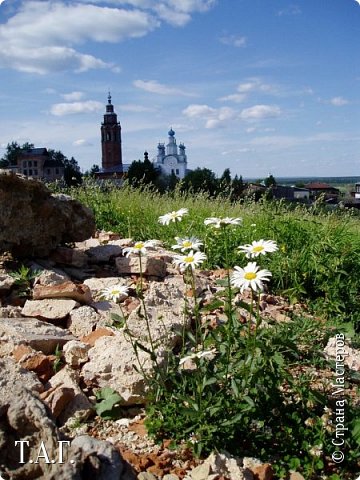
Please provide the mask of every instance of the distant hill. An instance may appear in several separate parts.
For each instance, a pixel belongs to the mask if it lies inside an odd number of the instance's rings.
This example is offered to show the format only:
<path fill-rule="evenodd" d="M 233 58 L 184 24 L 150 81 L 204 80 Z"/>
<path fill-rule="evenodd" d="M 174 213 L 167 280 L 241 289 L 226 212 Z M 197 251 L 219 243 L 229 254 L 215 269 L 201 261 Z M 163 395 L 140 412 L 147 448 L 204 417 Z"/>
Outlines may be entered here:
<path fill-rule="evenodd" d="M 274 176 L 278 184 L 287 185 L 294 185 L 300 183 L 306 184 L 308 183 L 317 182 L 326 183 L 332 185 L 345 185 L 354 184 L 360 181 L 360 176 L 354 176 L 332 177 L 305 177 L 307 176 L 301 177 L 278 177 Z M 251 179 L 243 179 L 249 182 L 253 181 L 254 182 L 258 180 L 253 178 Z"/>

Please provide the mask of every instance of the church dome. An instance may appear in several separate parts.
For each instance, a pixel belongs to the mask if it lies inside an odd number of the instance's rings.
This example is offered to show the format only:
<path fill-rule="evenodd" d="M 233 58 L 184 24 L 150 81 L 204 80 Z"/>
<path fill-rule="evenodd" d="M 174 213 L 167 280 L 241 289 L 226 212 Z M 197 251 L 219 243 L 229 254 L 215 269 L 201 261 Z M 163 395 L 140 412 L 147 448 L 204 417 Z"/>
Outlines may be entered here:
<path fill-rule="evenodd" d="M 171 128 L 168 133 L 168 134 L 170 137 L 174 137 L 175 133 L 175 131 Z"/>

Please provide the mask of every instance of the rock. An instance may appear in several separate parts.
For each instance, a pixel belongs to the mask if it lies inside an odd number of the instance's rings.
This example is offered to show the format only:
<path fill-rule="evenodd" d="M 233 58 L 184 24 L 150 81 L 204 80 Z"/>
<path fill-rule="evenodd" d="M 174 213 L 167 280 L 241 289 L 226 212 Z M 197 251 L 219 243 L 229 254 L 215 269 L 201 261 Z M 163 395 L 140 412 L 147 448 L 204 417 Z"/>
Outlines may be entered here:
<path fill-rule="evenodd" d="M 344 339 L 338 339 L 335 337 L 331 337 L 328 342 L 324 350 L 326 357 L 331 359 L 338 360 L 337 355 L 341 357 L 340 364 L 343 364 L 347 366 L 351 369 L 356 371 L 360 371 L 360 350 L 355 349 L 344 343 Z"/>
<path fill-rule="evenodd" d="M 105 245 L 100 245 L 93 247 L 89 248 L 86 252 L 90 259 L 90 263 L 109 263 L 113 259 L 120 256 L 122 253 L 122 249 L 119 245 L 107 244 Z"/>
<path fill-rule="evenodd" d="M 161 258 L 147 256 L 141 259 L 141 270 L 140 267 L 140 261 L 139 257 L 117 257 L 115 260 L 116 267 L 119 274 L 135 274 L 139 275 L 142 269 L 143 276 L 152 276 L 162 278 L 166 276 L 166 262 Z"/>
<path fill-rule="evenodd" d="M 0 293 L 9 292 L 15 283 L 15 279 L 10 275 L 5 273 L 0 273 Z"/>
<path fill-rule="evenodd" d="M 151 473 L 149 472 L 140 472 L 137 477 L 138 480 L 157 480 L 157 477 Z"/>
<path fill-rule="evenodd" d="M 0 318 L 0 357 L 11 353 L 17 345 L 22 344 L 28 345 L 34 349 L 42 351 L 46 355 L 52 354 L 55 350 L 57 346 L 61 347 L 67 342 L 75 339 L 69 332 L 61 328 L 52 325 L 34 318 Z"/>
<path fill-rule="evenodd" d="M 15 384 L 21 385 L 28 390 L 34 392 L 41 392 L 45 389 L 42 384 L 34 373 L 26 370 L 9 358 L 0 358 L 0 370 L 1 374 L 0 379 L 0 398 L 8 399 L 9 400 L 13 398 L 13 394 L 12 389 Z"/>
<path fill-rule="evenodd" d="M 305 480 L 305 479 L 300 473 L 293 471 L 290 472 L 289 480 Z"/>
<path fill-rule="evenodd" d="M 0 209 L 0 252 L 8 251 L 17 257 L 45 256 L 60 244 L 85 240 L 91 236 L 95 230 L 94 215 L 89 209 L 76 200 L 64 195 L 52 195 L 49 189 L 42 182 L 22 176 L 6 170 L 0 170 L 0 205 L 6 205 L 6 208 Z M 21 221 L 19 221 L 19 212 L 21 212 Z"/>
<path fill-rule="evenodd" d="M 88 256 L 82 251 L 77 249 L 65 247 L 57 247 L 51 254 L 49 258 L 58 264 L 64 265 L 72 267 L 83 268 L 87 266 L 88 262 Z"/>
<path fill-rule="evenodd" d="M 204 478 L 210 479 L 211 478 L 215 479 L 219 475 L 227 478 L 231 478 L 231 480 L 253 480 L 253 476 L 251 472 L 248 468 L 243 468 L 241 459 L 231 456 L 225 452 L 221 453 L 212 453 L 204 462 L 201 466 L 204 465 L 203 470 L 204 474 L 208 466 L 209 468 L 210 475 Z M 194 470 L 200 467 L 195 467 L 197 468 L 191 470 L 190 475 L 193 480 L 202 480 L 199 478 L 195 479 L 192 475 Z"/>
<path fill-rule="evenodd" d="M 59 269 L 43 269 L 36 278 L 35 281 L 35 285 L 55 285 L 60 284 L 70 279 L 68 275 L 66 273 Z"/>
<path fill-rule="evenodd" d="M 90 416 L 93 411 L 93 407 L 79 386 L 80 379 L 78 373 L 66 366 L 54 375 L 48 382 L 48 390 L 42 394 L 42 398 L 48 405 L 51 410 L 57 417 L 61 425 L 65 424 L 68 419 L 76 414 L 77 419 L 85 420 Z M 66 394 L 67 403 L 63 397 Z"/>
<path fill-rule="evenodd" d="M 7 387 L 3 386 L 4 378 L 0 380 L 1 387 L 0 392 L 0 460 L 2 473 L 7 474 L 13 480 L 36 479 L 46 479 L 57 468 L 53 463 L 46 464 L 44 458 L 39 458 L 38 463 L 33 463 L 38 459 L 39 449 L 42 441 L 49 459 L 57 460 L 59 455 L 58 443 L 61 439 L 59 432 L 54 423 L 49 417 L 45 405 L 29 390 L 21 383 L 23 379 L 12 375 L 13 371 L 8 369 L 2 370 L 2 377 L 5 373 L 8 378 Z M 24 464 L 20 463 L 20 445 L 15 445 L 15 442 L 21 440 L 28 441 L 28 445 L 24 444 Z M 42 449 L 40 455 L 44 453 Z"/>
<path fill-rule="evenodd" d="M 82 342 L 73 340 L 64 345 L 63 352 L 64 357 L 67 364 L 74 368 L 78 367 L 82 364 L 88 362 L 88 350 L 90 349 L 90 345 Z"/>
<path fill-rule="evenodd" d="M 75 300 L 69 299 L 45 299 L 43 300 L 27 300 L 22 310 L 22 315 L 29 317 L 35 317 L 41 319 L 51 320 L 56 322 L 61 320 L 65 318 L 73 309 L 80 305 Z"/>
<path fill-rule="evenodd" d="M 41 352 L 35 351 L 30 346 L 20 345 L 14 349 L 13 354 L 15 360 L 19 362 L 21 366 L 27 370 L 32 371 L 37 374 L 38 378 L 43 382 L 45 382 L 54 374 L 52 366 L 51 358 L 45 355 Z"/>
<path fill-rule="evenodd" d="M 84 366 L 82 370 L 85 382 L 89 385 L 101 387 L 109 386 L 119 393 L 127 405 L 145 402 L 145 386 L 143 376 L 135 370 L 134 365 L 138 366 L 138 361 L 134 349 L 124 331 L 120 329 L 114 333 L 114 336 L 97 339 L 95 346 L 88 351 L 89 361 Z M 157 347 L 156 355 L 158 363 L 162 365 L 165 359 L 167 349 L 172 349 L 181 338 L 181 333 L 188 324 L 190 320 L 183 315 L 185 285 L 181 275 L 168 277 L 162 282 L 151 282 L 145 296 L 145 302 L 151 328 L 151 336 Z M 148 348 L 150 344 L 146 321 L 140 314 L 141 307 L 131 312 L 127 320 L 127 326 L 133 336 Z M 138 355 L 144 371 L 149 373 L 153 367 L 149 355 L 139 348 Z"/>
<path fill-rule="evenodd" d="M 16 318 L 21 317 L 21 315 L 22 307 L 18 306 L 9 305 L 5 307 L 0 307 L 0 321 L 1 319 L 2 318 Z"/>
<path fill-rule="evenodd" d="M 162 480 L 179 480 L 179 477 L 177 475 L 173 474 L 167 474 L 165 475 L 164 475 Z"/>
<path fill-rule="evenodd" d="M 205 462 L 191 470 L 190 475 L 192 480 L 207 480 L 210 473 L 210 464 L 206 462 Z"/>
<path fill-rule="evenodd" d="M 83 284 L 76 284 L 70 281 L 65 281 L 67 282 L 52 284 L 54 285 L 35 285 L 33 292 L 33 300 L 38 300 L 56 298 L 69 298 L 74 300 L 78 302 L 87 304 L 92 303 L 92 297 L 91 292 L 88 286 Z"/>
<path fill-rule="evenodd" d="M 99 314 L 92 307 L 88 306 L 82 306 L 75 309 L 70 312 L 68 321 L 67 322 L 67 327 L 69 331 L 77 337 L 81 337 L 90 334 L 94 329 L 99 322 L 101 318 Z"/>
<path fill-rule="evenodd" d="M 267 464 L 257 465 L 259 466 L 254 466 L 251 470 L 254 476 L 254 480 L 273 480 L 274 476 L 274 474 L 272 468 L 270 464 L 266 463 Z"/>
<path fill-rule="evenodd" d="M 114 332 L 108 329 L 100 327 L 94 331 L 87 335 L 81 338 L 82 342 L 89 345 L 90 346 L 94 346 L 97 340 L 100 338 L 108 336 L 114 336 Z"/>

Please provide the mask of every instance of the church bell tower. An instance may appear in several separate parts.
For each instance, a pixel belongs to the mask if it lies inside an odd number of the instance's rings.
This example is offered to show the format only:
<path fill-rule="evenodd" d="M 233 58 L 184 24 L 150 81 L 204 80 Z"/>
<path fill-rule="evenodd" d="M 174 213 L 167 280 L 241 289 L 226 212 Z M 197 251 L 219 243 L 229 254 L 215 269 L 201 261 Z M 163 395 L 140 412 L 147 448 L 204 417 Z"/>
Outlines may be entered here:
<path fill-rule="evenodd" d="M 121 130 L 121 126 L 117 119 L 117 115 L 114 111 L 114 107 L 111 102 L 111 95 L 109 91 L 108 98 L 108 102 L 106 106 L 106 112 L 104 115 L 104 119 L 101 125 L 102 164 L 102 171 L 110 174 L 113 173 L 122 173 L 122 153 Z"/>

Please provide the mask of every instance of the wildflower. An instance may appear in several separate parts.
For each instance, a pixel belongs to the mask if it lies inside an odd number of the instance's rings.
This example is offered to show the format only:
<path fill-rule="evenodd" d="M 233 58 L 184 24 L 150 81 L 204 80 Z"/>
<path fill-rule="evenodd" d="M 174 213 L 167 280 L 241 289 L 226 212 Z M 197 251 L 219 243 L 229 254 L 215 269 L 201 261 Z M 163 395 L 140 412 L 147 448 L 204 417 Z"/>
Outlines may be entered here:
<path fill-rule="evenodd" d="M 214 357 L 214 356 L 217 352 L 216 348 L 214 348 L 210 350 L 205 350 L 190 354 L 180 359 L 179 364 L 179 366 L 190 360 L 192 360 L 196 358 L 200 359 L 201 358 L 205 358 L 209 357 L 210 359 Z"/>
<path fill-rule="evenodd" d="M 263 281 L 269 281 L 268 277 L 272 275 L 270 271 L 264 269 L 259 271 L 259 266 L 254 262 L 250 262 L 243 268 L 236 266 L 233 268 L 237 271 L 234 271 L 231 277 L 231 284 L 234 286 L 239 288 L 241 293 L 246 289 L 250 288 L 256 291 L 256 290 L 263 291 Z"/>
<path fill-rule="evenodd" d="M 207 225 L 211 225 L 215 228 L 219 228 L 228 226 L 229 225 L 241 225 L 243 219 L 239 218 L 226 217 L 222 218 L 215 217 L 211 217 L 204 220 L 204 224 Z"/>
<path fill-rule="evenodd" d="M 185 238 L 175 237 L 177 244 L 172 246 L 173 249 L 180 249 L 183 253 L 187 250 L 199 250 L 201 245 L 203 245 L 203 244 L 200 240 L 195 237 L 187 237 Z"/>
<path fill-rule="evenodd" d="M 160 223 L 164 225 L 169 225 L 171 221 L 176 223 L 176 220 L 181 221 L 183 216 L 189 213 L 187 208 L 182 208 L 177 211 L 173 211 L 159 217 L 159 223 Z"/>
<path fill-rule="evenodd" d="M 244 245 L 237 248 L 244 253 L 246 253 L 246 257 L 249 258 L 257 257 L 260 255 L 264 255 L 267 253 L 274 252 L 278 250 L 277 244 L 272 240 L 264 240 L 262 239 L 258 241 L 253 241 L 252 244 Z"/>
<path fill-rule="evenodd" d="M 311 427 L 315 425 L 316 423 L 316 419 L 314 418 L 307 418 L 304 423 L 307 426 Z"/>
<path fill-rule="evenodd" d="M 192 250 L 185 255 L 176 255 L 175 254 L 173 263 L 177 266 L 183 271 L 189 267 L 192 269 L 194 269 L 200 265 L 203 261 L 207 259 L 206 255 L 204 253 L 200 252 L 195 252 Z"/>
<path fill-rule="evenodd" d="M 324 445 L 320 444 L 312 447 L 309 451 L 310 455 L 314 456 L 319 457 L 322 455 L 323 451 L 322 450 L 323 446 Z"/>
<path fill-rule="evenodd" d="M 119 285 L 116 285 L 109 287 L 102 290 L 101 293 L 102 298 L 103 298 L 108 301 L 112 301 L 116 303 L 123 296 L 127 296 L 129 288 L 127 286 Z"/>
<path fill-rule="evenodd" d="M 153 240 L 149 240 L 144 242 L 142 241 L 136 241 L 133 247 L 127 247 L 123 249 L 123 254 L 124 252 L 126 257 L 129 257 L 129 255 L 134 254 L 142 255 L 146 254 L 146 250 L 147 248 L 156 246 L 157 242 Z"/>

